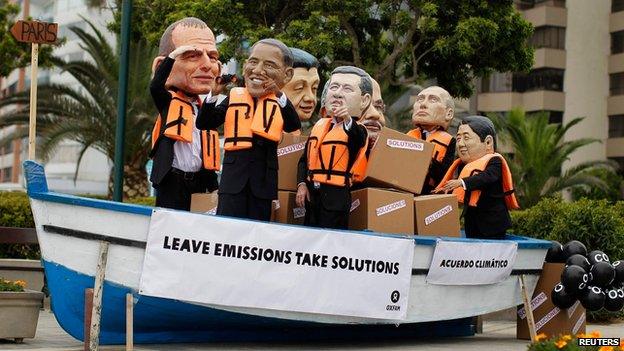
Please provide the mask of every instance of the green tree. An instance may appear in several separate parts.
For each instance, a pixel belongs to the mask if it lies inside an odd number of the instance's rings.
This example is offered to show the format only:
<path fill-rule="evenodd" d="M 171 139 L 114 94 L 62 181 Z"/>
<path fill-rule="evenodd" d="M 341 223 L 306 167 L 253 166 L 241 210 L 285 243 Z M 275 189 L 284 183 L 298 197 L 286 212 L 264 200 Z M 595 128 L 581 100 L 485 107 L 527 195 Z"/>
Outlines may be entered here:
<path fill-rule="evenodd" d="M 594 187 L 578 188 L 573 189 L 572 192 L 573 198 L 576 200 L 583 198 L 598 200 L 604 199 L 613 202 L 620 200 L 624 200 L 624 177 L 617 173 L 606 169 L 596 169 L 589 172 L 591 174 L 603 180 L 607 185 L 606 189 Z"/>
<path fill-rule="evenodd" d="M 50 83 L 38 87 L 37 131 L 39 156 L 45 159 L 52 153 L 61 140 L 67 139 L 79 142 L 82 146 L 79 156 L 76 173 L 84 154 L 89 147 L 93 147 L 107 155 L 109 159 L 114 160 L 119 62 L 119 47 L 115 48 L 110 45 L 99 30 L 89 23 L 92 34 L 77 27 L 70 28 L 81 40 L 81 46 L 92 59 L 67 62 L 54 57 L 53 62 L 59 69 L 70 74 L 80 84 L 77 86 Z M 127 117 L 124 162 L 124 193 L 126 197 L 144 196 L 148 195 L 148 185 L 145 167 L 150 147 L 150 130 L 157 112 L 153 106 L 148 88 L 151 74 L 151 60 L 156 54 L 155 49 L 144 41 L 132 41 L 130 55 Z M 0 128 L 12 125 L 27 126 L 29 115 L 29 92 L 20 92 L 0 100 L 0 108 L 7 107 L 6 111 L 0 115 Z M 3 138 L 0 144 L 7 143 L 16 138 L 26 137 L 29 128 L 17 128 L 12 134 Z"/>
<path fill-rule="evenodd" d="M 10 32 L 11 28 L 16 21 L 16 17 L 20 10 L 19 6 L 8 0 L 0 0 L 0 77 L 8 76 L 14 69 L 24 67 L 30 64 L 31 58 L 31 45 L 27 43 L 23 43 L 17 42 Z M 39 62 L 41 66 L 49 67 L 52 48 L 50 45 L 41 45 L 39 53 Z"/>
<path fill-rule="evenodd" d="M 548 114 L 543 112 L 528 116 L 522 109 L 514 109 L 505 116 L 491 116 L 497 125 L 499 141 L 511 147 L 513 152 L 506 156 L 514 178 L 514 186 L 521 206 L 525 208 L 533 206 L 542 198 L 573 187 L 586 187 L 593 186 L 605 190 L 607 186 L 604 181 L 590 172 L 598 168 L 604 168 L 612 172 L 616 166 L 612 161 L 601 160 L 585 162 L 562 171 L 562 166 L 577 149 L 599 141 L 596 139 L 584 138 L 573 140 L 564 140 L 565 133 L 571 128 L 580 122 L 584 118 L 576 118 L 564 124 L 548 124 Z"/>
<path fill-rule="evenodd" d="M 134 0 L 133 21 L 134 37 L 146 39 L 156 45 L 164 29 L 175 20 L 188 16 L 200 17 L 218 34 L 227 35 L 218 47 L 224 62 L 230 58 L 245 59 L 245 48 L 257 40 L 266 37 L 278 37 L 288 45 L 302 48 L 320 58 L 324 69 L 343 64 L 355 65 L 364 68 L 376 78 L 382 86 L 404 85 L 433 77 L 454 96 L 467 97 L 472 94 L 472 78 L 495 72 L 530 70 L 533 59 L 533 49 L 526 43 L 532 34 L 532 26 L 514 9 L 512 0 L 491 1 L 481 0 L 261 0 L 254 1 L 228 0 L 203 1 L 199 0 Z M 118 12 L 112 28 L 119 28 L 120 16 Z"/>

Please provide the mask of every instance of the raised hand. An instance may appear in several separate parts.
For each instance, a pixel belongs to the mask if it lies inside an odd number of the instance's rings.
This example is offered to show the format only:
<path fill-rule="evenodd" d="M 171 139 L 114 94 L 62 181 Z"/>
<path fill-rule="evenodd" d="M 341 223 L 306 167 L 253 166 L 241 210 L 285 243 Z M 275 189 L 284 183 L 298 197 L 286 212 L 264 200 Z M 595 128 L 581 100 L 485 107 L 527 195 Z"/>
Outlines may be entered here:
<path fill-rule="evenodd" d="M 332 107 L 332 111 L 331 115 L 338 119 L 342 119 L 346 125 L 347 124 L 349 123 L 351 119 L 348 109 L 346 106 L 342 105 L 343 106 L 336 106 Z"/>
<path fill-rule="evenodd" d="M 179 56 L 187 52 L 192 51 L 198 50 L 196 47 L 188 45 L 185 45 L 178 47 L 172 51 L 169 55 L 170 58 L 175 59 Z"/>

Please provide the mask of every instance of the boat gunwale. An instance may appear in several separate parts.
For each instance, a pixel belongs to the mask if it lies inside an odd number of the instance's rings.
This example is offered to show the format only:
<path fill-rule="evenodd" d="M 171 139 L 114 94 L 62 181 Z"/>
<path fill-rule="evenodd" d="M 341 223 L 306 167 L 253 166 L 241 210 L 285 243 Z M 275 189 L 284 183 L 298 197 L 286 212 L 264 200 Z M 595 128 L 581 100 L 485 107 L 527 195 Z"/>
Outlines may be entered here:
<path fill-rule="evenodd" d="M 68 194 L 63 194 L 49 191 L 42 164 L 27 159 L 23 164 L 25 177 L 27 181 L 27 192 L 29 197 L 33 199 L 76 206 L 86 207 L 134 214 L 146 216 L 151 216 L 156 207 L 103 200 L 86 198 Z M 338 231 L 353 234 L 361 234 L 375 236 L 393 237 L 407 239 L 412 239 L 418 245 L 435 246 L 438 239 L 442 239 L 446 241 L 463 242 L 501 242 L 500 240 L 459 238 L 456 237 L 407 235 L 380 233 L 369 231 L 345 230 L 336 230 Z M 525 249 L 547 249 L 551 247 L 552 243 L 546 240 L 532 238 L 510 234 L 507 234 L 506 240 L 510 240 L 518 243 L 518 248 Z M 271 223 L 273 225 L 277 225 L 299 227 L 291 224 Z M 323 230 L 324 229 L 308 228 L 309 229 Z M 222 218 L 229 218 L 225 216 L 219 216 Z M 243 220 L 239 218 L 233 218 L 231 219 Z M 256 222 L 267 223 L 261 221 Z"/>

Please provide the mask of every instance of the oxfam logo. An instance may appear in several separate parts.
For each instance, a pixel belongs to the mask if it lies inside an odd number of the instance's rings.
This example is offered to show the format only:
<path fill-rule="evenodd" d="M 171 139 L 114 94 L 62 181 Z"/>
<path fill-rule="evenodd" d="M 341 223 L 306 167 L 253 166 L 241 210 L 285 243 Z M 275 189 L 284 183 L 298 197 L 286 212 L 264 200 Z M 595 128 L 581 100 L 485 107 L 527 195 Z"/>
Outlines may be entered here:
<path fill-rule="evenodd" d="M 396 290 L 392 292 L 390 298 L 393 303 L 397 303 L 399 301 L 400 295 L 399 291 Z"/>

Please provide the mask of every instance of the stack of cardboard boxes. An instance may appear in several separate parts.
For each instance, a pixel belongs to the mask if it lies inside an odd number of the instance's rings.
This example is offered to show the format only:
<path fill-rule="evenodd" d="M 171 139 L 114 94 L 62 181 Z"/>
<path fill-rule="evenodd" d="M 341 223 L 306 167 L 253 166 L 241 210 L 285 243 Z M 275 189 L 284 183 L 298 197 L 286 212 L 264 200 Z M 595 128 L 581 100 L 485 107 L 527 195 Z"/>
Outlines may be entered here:
<path fill-rule="evenodd" d="M 371 230 L 376 232 L 456 237 L 460 235 L 458 203 L 454 195 L 420 195 L 426 179 L 434 148 L 432 144 L 385 127 L 379 134 L 377 142 L 369 155 L 366 179 L 352 193 L 352 203 L 348 229 L 357 230 Z M 295 205 L 297 185 L 297 172 L 298 162 L 304 151 L 307 137 L 284 134 L 277 150 L 279 167 L 278 176 L 278 199 L 274 201 L 274 210 L 271 220 L 282 223 L 303 225 L 306 209 Z M 215 214 L 218 197 L 215 192 L 210 194 L 192 194 L 191 212 Z"/>
<path fill-rule="evenodd" d="M 297 136 L 290 134 L 284 134 L 277 150 L 278 160 L 278 198 L 274 205 L 275 210 L 272 220 L 280 223 L 295 224 L 303 225 L 305 216 L 305 207 L 296 207 L 295 198 L 297 187 L 297 172 L 298 162 L 304 151 L 307 138 L 306 136 Z"/>
<path fill-rule="evenodd" d="M 413 234 L 443 236 L 459 236 L 459 214 L 457 200 L 453 195 L 431 195 L 419 196 L 425 183 L 433 151 L 433 145 L 385 127 L 379 134 L 375 147 L 370 151 L 366 177 L 359 190 L 352 191 L 352 201 L 349 228 L 353 230 L 369 230 L 386 233 Z M 285 134 L 278 148 L 279 175 L 278 182 L 278 199 L 274 218 L 277 222 L 293 224 L 302 224 L 306 209 L 296 207 L 294 200 L 297 186 L 296 178 L 298 161 L 304 150 L 307 137 L 289 135 Z"/>

